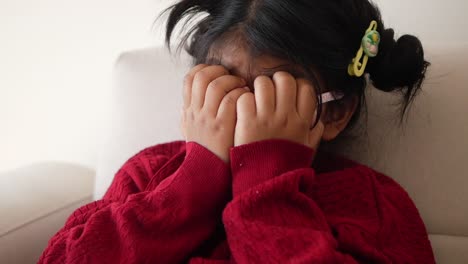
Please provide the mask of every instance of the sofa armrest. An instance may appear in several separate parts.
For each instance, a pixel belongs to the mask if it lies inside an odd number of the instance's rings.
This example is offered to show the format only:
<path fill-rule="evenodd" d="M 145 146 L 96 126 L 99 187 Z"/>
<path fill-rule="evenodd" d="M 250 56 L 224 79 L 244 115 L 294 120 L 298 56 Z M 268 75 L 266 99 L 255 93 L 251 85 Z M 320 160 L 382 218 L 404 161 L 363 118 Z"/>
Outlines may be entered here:
<path fill-rule="evenodd" d="M 95 174 L 93 170 L 73 164 L 54 162 L 36 164 L 10 171 L 0 173 L 0 221 L 0 259 L 2 263 L 36 263 L 49 240 L 64 224 L 68 216 L 77 208 L 92 201 L 92 197 Z"/>

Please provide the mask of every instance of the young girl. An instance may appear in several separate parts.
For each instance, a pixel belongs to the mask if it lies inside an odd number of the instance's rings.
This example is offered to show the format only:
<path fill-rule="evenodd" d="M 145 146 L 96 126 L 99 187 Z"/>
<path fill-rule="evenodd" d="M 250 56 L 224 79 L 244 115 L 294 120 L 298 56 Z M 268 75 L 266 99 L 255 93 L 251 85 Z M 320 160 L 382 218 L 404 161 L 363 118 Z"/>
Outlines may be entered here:
<path fill-rule="evenodd" d="M 175 27 L 187 17 L 194 25 L 182 38 L 181 44 L 186 46 L 196 65 L 185 77 L 182 128 L 186 140 L 147 147 L 127 161 L 118 172 L 103 199 L 76 210 L 63 227 L 50 241 L 38 263 L 348 263 L 434 263 L 434 257 L 424 224 L 408 194 L 392 179 L 356 162 L 325 153 L 318 148 L 321 142 L 331 141 L 347 131 L 358 119 L 368 78 L 376 88 L 387 92 L 400 91 L 403 95 L 402 117 L 421 86 L 427 66 L 421 43 L 416 37 L 405 35 L 395 41 L 393 30 L 385 28 L 377 8 L 366 0 L 182 0 L 170 8 L 166 39 L 169 46 Z"/>

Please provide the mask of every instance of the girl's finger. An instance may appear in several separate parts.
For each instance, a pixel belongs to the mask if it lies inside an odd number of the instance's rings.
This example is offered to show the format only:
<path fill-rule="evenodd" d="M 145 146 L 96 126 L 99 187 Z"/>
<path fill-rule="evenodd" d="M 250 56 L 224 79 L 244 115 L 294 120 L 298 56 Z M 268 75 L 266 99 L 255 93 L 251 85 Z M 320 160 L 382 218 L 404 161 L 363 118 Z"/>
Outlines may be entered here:
<path fill-rule="evenodd" d="M 247 119 L 256 116 L 256 106 L 254 94 L 250 92 L 249 92 L 242 94 L 237 101 L 237 118 L 240 119 Z"/>
<path fill-rule="evenodd" d="M 275 89 L 276 99 L 276 106 L 275 111 L 285 113 L 290 112 L 295 110 L 296 104 L 296 96 L 297 92 L 296 81 L 294 77 L 290 74 L 286 72 L 281 71 L 277 72 L 273 75 L 273 80 L 276 90 Z"/>
<path fill-rule="evenodd" d="M 213 65 L 204 68 L 197 72 L 194 77 L 192 88 L 191 105 L 194 109 L 198 110 L 202 108 L 205 100 L 205 96 L 208 85 L 214 80 L 221 76 L 230 74 L 223 66 L 217 65 Z"/>
<path fill-rule="evenodd" d="M 219 109 L 217 109 L 217 118 L 229 118 L 229 120 L 231 120 L 235 121 L 236 117 L 236 107 L 238 100 L 243 94 L 248 93 L 247 89 L 242 88 L 238 88 L 231 91 L 226 95 L 225 95 L 220 104 Z"/>
<path fill-rule="evenodd" d="M 216 116 L 222 100 L 232 91 L 237 88 L 241 88 L 245 86 L 246 82 L 241 78 L 231 75 L 224 75 L 214 80 L 208 85 L 205 97 L 203 108 L 210 113 L 213 113 L 213 116 Z"/>
<path fill-rule="evenodd" d="M 311 83 L 304 79 L 297 79 L 298 92 L 297 93 L 297 112 L 304 120 L 308 120 L 310 122 L 311 126 L 315 120 L 314 114 L 316 110 L 317 103 L 317 99 L 315 95 L 315 91 Z"/>
<path fill-rule="evenodd" d="M 193 80 L 196 73 L 204 68 L 205 68 L 209 65 L 203 64 L 199 64 L 191 69 L 185 76 L 183 84 L 183 105 L 184 109 L 186 109 L 190 106 L 192 89 Z"/>
<path fill-rule="evenodd" d="M 276 100 L 275 95 L 275 86 L 273 82 L 269 77 L 265 76 L 259 76 L 254 80 L 256 106 L 257 112 L 259 116 L 270 116 L 274 113 Z"/>

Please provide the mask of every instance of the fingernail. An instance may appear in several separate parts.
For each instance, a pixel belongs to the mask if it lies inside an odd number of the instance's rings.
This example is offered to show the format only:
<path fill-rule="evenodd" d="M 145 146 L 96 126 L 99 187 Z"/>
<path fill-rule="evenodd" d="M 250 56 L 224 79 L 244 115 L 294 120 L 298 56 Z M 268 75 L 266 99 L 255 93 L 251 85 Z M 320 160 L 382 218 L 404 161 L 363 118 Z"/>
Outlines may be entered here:
<path fill-rule="evenodd" d="M 247 86 L 246 86 L 242 88 L 250 92 L 250 88 Z"/>

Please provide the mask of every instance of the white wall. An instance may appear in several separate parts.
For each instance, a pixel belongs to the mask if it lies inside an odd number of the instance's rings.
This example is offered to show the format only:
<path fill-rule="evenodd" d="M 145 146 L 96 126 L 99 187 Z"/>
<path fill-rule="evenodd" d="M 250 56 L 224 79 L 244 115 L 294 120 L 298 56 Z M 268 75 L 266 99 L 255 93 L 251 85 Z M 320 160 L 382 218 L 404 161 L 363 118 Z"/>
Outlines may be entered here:
<path fill-rule="evenodd" d="M 121 51 L 163 43 L 159 30 L 151 28 L 152 22 L 161 9 L 168 6 L 171 0 L 82 0 L 78 1 L 64 0 L 0 0 L 0 171 L 42 160 L 57 160 L 74 162 L 94 168 L 97 158 L 100 134 L 100 127 L 110 92 L 110 75 L 113 63 Z M 375 0 L 380 6 L 387 26 L 395 27 L 398 33 L 416 33 L 424 43 L 433 42 L 468 42 L 468 23 L 464 13 L 468 10 L 468 2 L 461 0 L 442 1 L 438 0 Z"/>
<path fill-rule="evenodd" d="M 110 88 L 110 75 L 113 63 L 120 52 L 125 50 L 163 43 L 158 28 L 152 28 L 152 23 L 162 8 L 167 6 L 173 1 L 167 0 L 82 0 L 78 1 L 66 0 L 0 0 L 0 171 L 12 168 L 36 161 L 49 160 L 71 161 L 91 167 L 95 167 L 100 126 Z"/>
<path fill-rule="evenodd" d="M 381 10 L 386 27 L 393 27 L 397 33 L 404 34 L 409 33 L 418 36 L 425 43 L 450 44 L 452 42 L 459 42 L 468 43 L 468 20 L 465 15 L 468 11 L 468 1 L 464 0 L 448 0 L 444 1 L 438 0 L 374 0 Z"/>

